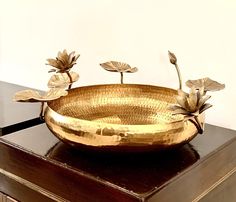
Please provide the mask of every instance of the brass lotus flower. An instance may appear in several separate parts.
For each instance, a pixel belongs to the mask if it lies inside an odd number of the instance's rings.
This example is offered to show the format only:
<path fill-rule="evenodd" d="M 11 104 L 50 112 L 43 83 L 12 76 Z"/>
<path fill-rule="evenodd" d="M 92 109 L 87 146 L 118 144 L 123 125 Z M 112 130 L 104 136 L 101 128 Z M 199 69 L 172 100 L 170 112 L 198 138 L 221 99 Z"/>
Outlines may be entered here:
<path fill-rule="evenodd" d="M 76 62 L 80 55 L 78 53 L 76 56 L 75 51 L 74 51 L 69 54 L 68 54 L 66 50 L 65 50 L 62 52 L 59 51 L 57 56 L 56 59 L 47 59 L 48 63 L 47 65 L 53 66 L 53 67 L 57 69 L 52 69 L 48 72 L 65 73 L 68 75 L 70 81 L 70 85 L 69 85 L 68 89 L 70 89 L 73 82 L 73 80 L 68 72 L 69 72 L 72 67 L 76 64 Z"/>
<path fill-rule="evenodd" d="M 207 91 L 217 91 L 221 90 L 225 88 L 225 84 L 218 83 L 218 82 L 211 79 L 207 77 L 205 78 L 194 80 L 188 80 L 186 83 L 187 86 L 191 88 L 191 87 L 195 86 L 194 87 L 198 89 L 203 88 L 204 88 L 205 93 Z"/>
<path fill-rule="evenodd" d="M 50 89 L 50 90 L 43 94 L 41 94 L 37 91 L 33 90 L 26 90 L 20 91 L 16 93 L 15 94 L 13 98 L 14 101 L 21 102 L 45 102 L 57 99 L 61 97 L 61 96 L 65 96 L 69 93 L 63 89 L 55 88 Z"/>
<path fill-rule="evenodd" d="M 200 123 L 198 119 L 198 115 L 202 113 L 206 110 L 213 106 L 212 105 L 205 102 L 212 96 L 210 96 L 205 94 L 204 89 L 205 88 L 196 89 L 193 87 L 192 87 L 189 94 L 181 90 L 178 90 L 178 95 L 176 100 L 177 100 L 178 105 L 171 106 L 170 109 L 173 110 L 173 114 L 180 114 L 184 115 L 186 119 L 190 119 L 195 125 L 200 133 L 203 133 L 203 127 L 201 123 Z"/>
<path fill-rule="evenodd" d="M 121 82 L 123 85 L 123 73 L 133 73 L 138 71 L 138 68 L 134 67 L 132 67 L 128 64 L 127 63 L 112 61 L 108 61 L 110 62 L 101 63 L 100 66 L 102 66 L 105 70 L 113 72 L 119 72 L 121 75 Z"/>
<path fill-rule="evenodd" d="M 50 71 L 54 72 L 58 72 L 63 73 L 70 70 L 76 63 L 76 62 L 80 55 L 78 54 L 77 56 L 75 53 L 75 51 L 74 51 L 69 54 L 68 54 L 66 50 L 65 50 L 62 52 L 59 51 L 57 56 L 56 59 L 47 59 L 48 63 L 47 65 L 49 65 L 57 69 L 51 69 Z"/>
<path fill-rule="evenodd" d="M 176 69 L 178 75 L 179 83 L 179 89 L 182 89 L 182 80 L 180 70 L 177 63 L 177 58 L 174 53 L 173 53 L 169 51 L 168 50 L 168 54 L 170 62 L 170 63 L 174 65 Z"/>
<path fill-rule="evenodd" d="M 52 75 L 49 81 L 48 82 L 48 87 L 51 88 L 65 88 L 72 84 L 72 83 L 77 81 L 79 79 L 79 75 L 77 73 L 73 72 L 69 72 L 70 76 L 70 78 L 67 73 L 60 73 Z M 71 76 L 71 81 L 70 79 Z"/>

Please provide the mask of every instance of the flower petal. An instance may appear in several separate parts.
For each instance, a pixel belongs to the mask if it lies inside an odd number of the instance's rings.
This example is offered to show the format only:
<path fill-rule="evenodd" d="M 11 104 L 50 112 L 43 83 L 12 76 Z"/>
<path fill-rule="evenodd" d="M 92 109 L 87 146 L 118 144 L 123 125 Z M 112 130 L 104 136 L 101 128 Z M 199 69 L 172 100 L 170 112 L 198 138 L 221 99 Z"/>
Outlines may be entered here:
<path fill-rule="evenodd" d="M 211 106 L 212 108 L 212 105 L 207 103 L 205 104 L 200 108 L 199 113 L 201 113 L 210 108 Z"/>
<path fill-rule="evenodd" d="M 188 102 L 191 112 L 193 112 L 197 110 L 197 106 L 198 98 L 197 93 L 195 88 L 191 88 L 189 96 L 187 100 L 188 100 Z"/>
<path fill-rule="evenodd" d="M 58 68 L 58 64 L 57 60 L 53 59 L 47 59 L 48 63 L 47 65 L 54 66 L 52 67 Z"/>
<path fill-rule="evenodd" d="M 62 51 L 64 52 L 58 52 L 56 59 L 48 59 L 48 65 L 50 65 L 60 70 L 57 72 L 61 72 L 62 73 L 68 71 L 76 64 L 76 60 L 78 59 L 79 55 L 79 54 L 77 55 L 76 56 L 74 51 L 72 52 L 68 55 L 67 51 L 65 50 Z"/>
<path fill-rule="evenodd" d="M 68 58 L 68 62 L 70 65 L 73 61 L 74 55 L 75 55 L 75 51 L 74 51 L 70 53 Z"/>
<path fill-rule="evenodd" d="M 199 109 L 204 105 L 207 100 L 211 98 L 211 96 L 210 95 L 206 95 L 202 97 L 201 97 L 199 101 L 198 106 Z"/>
<path fill-rule="evenodd" d="M 180 109 L 180 108 L 172 112 L 173 115 L 181 114 L 184 115 L 188 115 L 192 114 L 187 111 L 183 109 Z"/>

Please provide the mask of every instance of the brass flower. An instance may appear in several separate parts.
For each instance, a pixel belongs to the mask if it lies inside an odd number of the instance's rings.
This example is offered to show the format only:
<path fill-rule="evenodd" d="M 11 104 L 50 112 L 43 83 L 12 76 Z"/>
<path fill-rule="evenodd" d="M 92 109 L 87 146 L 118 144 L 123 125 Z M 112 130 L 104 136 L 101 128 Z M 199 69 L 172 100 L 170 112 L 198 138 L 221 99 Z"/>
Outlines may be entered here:
<path fill-rule="evenodd" d="M 191 87 L 195 86 L 194 87 L 198 89 L 203 88 L 204 88 L 204 91 L 217 91 L 221 90 L 225 88 L 225 84 L 218 83 L 218 82 L 211 79 L 207 77 L 205 78 L 194 80 L 188 80 L 186 83 L 187 86 L 191 88 Z"/>
<path fill-rule="evenodd" d="M 14 101 L 21 102 L 45 102 L 57 99 L 61 97 L 61 96 L 65 96 L 69 93 L 63 89 L 55 88 L 53 88 L 51 89 L 42 95 L 37 91 L 33 90 L 26 90 L 20 91 L 15 94 L 13 98 Z"/>
<path fill-rule="evenodd" d="M 57 69 L 51 69 L 50 72 L 58 72 L 63 73 L 70 70 L 76 63 L 76 61 L 79 57 L 81 55 L 76 55 L 74 51 L 69 54 L 68 54 L 66 50 L 65 50 L 62 52 L 59 51 L 57 56 L 56 59 L 47 59 L 48 63 L 47 65 L 49 65 Z"/>
<path fill-rule="evenodd" d="M 181 114 L 185 116 L 185 118 L 191 120 L 191 122 L 193 122 L 198 129 L 199 133 L 202 133 L 203 131 L 203 127 L 201 123 L 200 123 L 198 119 L 198 115 L 202 113 L 206 110 L 213 106 L 212 105 L 205 102 L 212 96 L 210 96 L 205 94 L 204 89 L 205 88 L 201 88 L 198 90 L 194 88 L 191 88 L 189 94 L 181 90 L 178 90 L 178 95 L 176 99 L 178 105 L 174 105 L 169 108 L 172 110 L 173 110 L 173 114 Z"/>
<path fill-rule="evenodd" d="M 200 90 L 194 89 L 196 88 L 191 88 L 189 94 L 181 90 L 178 90 L 178 95 L 176 99 L 178 104 L 171 107 L 174 112 L 173 114 L 182 114 L 186 116 L 197 116 L 203 112 L 207 109 L 211 107 L 212 105 L 205 103 L 211 96 L 205 94 L 202 87 Z"/>
<path fill-rule="evenodd" d="M 49 81 L 48 82 L 48 87 L 51 88 L 65 88 L 67 87 L 78 80 L 79 79 L 79 75 L 77 73 L 73 72 L 71 72 L 67 73 L 60 73 L 52 75 Z M 68 74 L 70 75 L 70 76 L 70 77 L 68 75 Z M 71 78 L 71 81 L 70 78 L 71 76 Z"/>
<path fill-rule="evenodd" d="M 110 62 L 101 63 L 100 66 L 102 66 L 105 70 L 113 72 L 119 72 L 121 75 L 121 82 L 123 85 L 123 73 L 134 73 L 138 71 L 138 68 L 134 67 L 132 67 L 128 64 L 127 63 L 112 61 L 108 61 Z"/>

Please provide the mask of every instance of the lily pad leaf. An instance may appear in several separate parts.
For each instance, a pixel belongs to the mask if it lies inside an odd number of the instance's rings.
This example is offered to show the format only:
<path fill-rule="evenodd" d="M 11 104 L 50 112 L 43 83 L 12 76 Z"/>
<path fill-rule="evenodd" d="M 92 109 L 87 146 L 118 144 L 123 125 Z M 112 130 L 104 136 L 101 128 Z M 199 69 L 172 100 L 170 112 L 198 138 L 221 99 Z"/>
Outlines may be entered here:
<path fill-rule="evenodd" d="M 68 72 L 68 74 L 67 73 L 59 73 L 52 75 L 49 81 L 48 82 L 48 87 L 51 88 L 65 88 L 69 86 L 70 84 L 75 82 L 79 79 L 79 75 L 75 72 Z M 72 81 L 71 83 L 69 76 L 67 75 L 69 74 L 70 74 Z"/>
<path fill-rule="evenodd" d="M 138 68 L 134 67 L 131 67 L 129 64 L 121 62 L 113 61 L 108 61 L 110 62 L 106 62 L 99 65 L 102 66 L 105 70 L 113 72 L 120 72 L 133 73 L 138 71 Z"/>
<path fill-rule="evenodd" d="M 26 90 L 20 91 L 15 94 L 13 98 L 14 101 L 21 102 L 45 102 L 57 99 L 61 97 L 61 96 L 65 96 L 69 93 L 63 89 L 53 88 L 46 92 L 47 93 L 42 94 L 37 91 L 33 90 Z"/>
<path fill-rule="evenodd" d="M 205 91 L 217 91 L 221 90 L 225 88 L 225 84 L 222 84 L 207 77 L 205 78 L 194 80 L 188 80 L 186 83 L 187 86 L 191 88 L 194 87 L 197 89 L 199 89 L 203 87 Z"/>

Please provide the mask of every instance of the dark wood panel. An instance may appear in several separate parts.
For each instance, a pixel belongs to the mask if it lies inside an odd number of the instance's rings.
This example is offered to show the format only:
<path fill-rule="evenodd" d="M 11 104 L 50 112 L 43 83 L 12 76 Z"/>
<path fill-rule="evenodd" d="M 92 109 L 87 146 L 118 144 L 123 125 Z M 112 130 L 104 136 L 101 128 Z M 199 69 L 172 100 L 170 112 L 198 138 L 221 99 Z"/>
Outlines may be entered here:
<path fill-rule="evenodd" d="M 7 177 L 1 173 L 0 174 L 0 191 L 6 194 L 19 201 L 24 202 L 52 202 L 56 201 L 48 197 L 39 193 L 40 192 L 31 189 L 27 187 L 22 184 L 17 182 L 14 180 Z"/>
<path fill-rule="evenodd" d="M 0 202 L 18 202 L 16 200 L 9 196 L 0 192 Z"/>
<path fill-rule="evenodd" d="M 95 178 L 94 176 L 73 170 L 65 165 L 61 164 L 56 164 L 56 162 L 48 161 L 44 158 L 27 153 L 19 148 L 16 150 L 9 145 L 5 144 L 0 144 L 0 149 L 1 153 L 0 158 L 0 166 L 5 170 L 16 175 L 36 184 L 41 187 L 48 190 L 53 193 L 71 201 L 100 201 L 104 202 L 109 201 L 135 201 L 136 197 L 131 195 L 133 193 L 127 194 L 126 192 L 122 192 L 119 187 L 112 186 L 107 182 L 101 179 Z"/>
<path fill-rule="evenodd" d="M 174 202 L 178 199 L 178 201 L 185 202 L 193 201 L 206 190 L 214 184 L 223 177 L 236 166 L 236 154 L 235 150 L 236 146 L 236 139 L 232 140 L 232 142 L 229 142 L 221 147 L 216 151 L 210 155 L 208 157 L 205 161 L 199 162 L 195 164 L 192 168 L 188 170 L 181 176 L 173 182 L 168 184 L 160 190 L 158 194 L 154 195 L 150 198 L 150 201 Z"/>
<path fill-rule="evenodd" d="M 236 200 L 236 168 L 235 168 L 233 173 L 226 179 L 217 186 L 211 191 L 207 193 L 206 194 L 200 201 L 201 202 L 235 202 Z"/>

